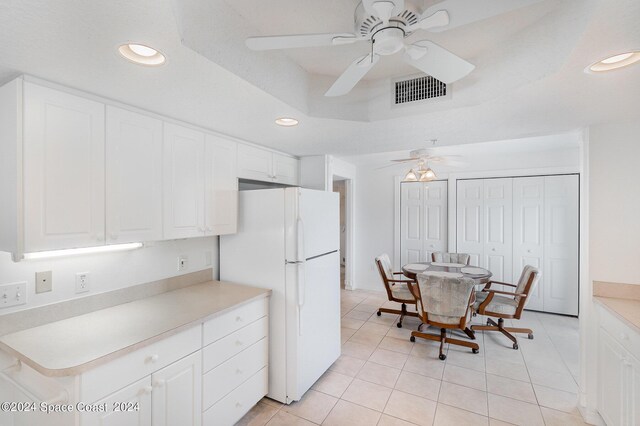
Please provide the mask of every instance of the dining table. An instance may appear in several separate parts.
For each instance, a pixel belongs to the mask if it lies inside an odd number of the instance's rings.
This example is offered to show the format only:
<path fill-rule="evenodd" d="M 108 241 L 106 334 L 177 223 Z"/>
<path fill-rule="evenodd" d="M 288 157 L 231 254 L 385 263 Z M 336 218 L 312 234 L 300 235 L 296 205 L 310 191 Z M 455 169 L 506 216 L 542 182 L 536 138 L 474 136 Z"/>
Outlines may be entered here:
<path fill-rule="evenodd" d="M 415 262 L 403 265 L 401 269 L 403 274 L 410 279 L 416 281 L 418 273 L 432 273 L 439 276 L 459 277 L 463 276 L 471 278 L 478 284 L 484 284 L 490 280 L 492 274 L 488 269 L 457 263 L 431 262 Z"/>

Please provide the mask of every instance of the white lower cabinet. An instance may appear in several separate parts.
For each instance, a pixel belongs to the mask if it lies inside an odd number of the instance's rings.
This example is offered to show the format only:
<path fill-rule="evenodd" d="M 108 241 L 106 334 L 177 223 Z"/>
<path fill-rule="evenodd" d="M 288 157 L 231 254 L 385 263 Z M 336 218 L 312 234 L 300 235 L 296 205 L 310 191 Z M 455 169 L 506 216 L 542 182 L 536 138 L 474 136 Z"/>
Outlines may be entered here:
<path fill-rule="evenodd" d="M 151 377 L 148 376 L 100 400 L 96 404 L 104 404 L 106 408 L 105 412 L 97 413 L 84 412 L 81 417 L 81 424 L 84 426 L 152 426 L 152 394 Z M 119 411 L 113 410 L 115 406 L 121 407 L 124 411 Z"/>
<path fill-rule="evenodd" d="M 152 392 L 152 426 L 173 426 L 188 425 L 199 426 L 201 422 L 202 402 L 202 363 L 201 350 L 174 363 L 155 373 L 151 376 Z"/>
<path fill-rule="evenodd" d="M 603 309 L 600 309 L 600 327 L 598 337 L 598 411 L 608 426 L 635 426 L 640 425 L 640 335 L 629 328 L 616 318 Z"/>

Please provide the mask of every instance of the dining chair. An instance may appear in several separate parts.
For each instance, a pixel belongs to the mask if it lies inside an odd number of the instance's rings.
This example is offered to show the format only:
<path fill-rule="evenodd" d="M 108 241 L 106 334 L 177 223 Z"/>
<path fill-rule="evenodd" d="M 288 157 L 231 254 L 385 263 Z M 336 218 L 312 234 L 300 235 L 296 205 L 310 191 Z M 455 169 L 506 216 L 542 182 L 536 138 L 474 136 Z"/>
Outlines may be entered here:
<path fill-rule="evenodd" d="M 408 286 L 415 281 L 408 279 L 399 279 L 393 278 L 397 275 L 405 275 L 401 272 L 393 272 L 390 259 L 388 255 L 385 253 L 376 257 L 375 260 L 387 294 L 389 301 L 397 302 L 401 304 L 401 310 L 380 307 L 377 312 L 378 317 L 383 313 L 399 314 L 400 318 L 397 327 L 401 329 L 404 316 L 418 317 L 418 312 L 409 312 L 407 309 L 407 304 L 416 306 L 416 299 Z"/>
<path fill-rule="evenodd" d="M 504 319 L 520 319 L 529 297 L 540 278 L 540 273 L 539 269 L 530 265 L 526 265 L 523 269 L 517 285 L 496 281 L 489 281 L 481 291 L 476 292 L 476 300 L 474 308 L 477 314 L 498 318 L 498 324 L 492 319 L 488 317 L 486 325 L 472 325 L 472 330 L 477 331 L 481 330 L 488 331 L 499 331 L 513 342 L 513 349 L 518 349 L 518 342 L 516 336 L 511 333 L 527 333 L 529 339 L 534 339 L 533 331 L 528 328 L 504 327 Z M 504 291 L 491 288 L 494 284 L 515 288 L 513 292 Z"/>
<path fill-rule="evenodd" d="M 470 260 L 470 254 L 460 253 L 433 252 L 431 256 L 432 262 L 449 263 L 456 263 L 468 265 Z"/>
<path fill-rule="evenodd" d="M 422 273 L 417 276 L 418 284 L 410 287 L 416 298 L 418 310 L 422 323 L 433 326 L 440 329 L 440 335 L 426 333 L 419 330 L 411 332 L 410 341 L 415 342 L 416 337 L 440 342 L 439 360 L 445 360 L 444 344 L 448 343 L 471 348 L 473 353 L 479 353 L 479 345 L 473 342 L 447 337 L 447 330 L 454 329 L 461 329 L 471 340 L 475 339 L 474 333 L 467 325 L 471 318 L 472 308 L 475 298 L 475 281 L 467 277 L 449 277 L 429 275 L 428 273 Z"/>

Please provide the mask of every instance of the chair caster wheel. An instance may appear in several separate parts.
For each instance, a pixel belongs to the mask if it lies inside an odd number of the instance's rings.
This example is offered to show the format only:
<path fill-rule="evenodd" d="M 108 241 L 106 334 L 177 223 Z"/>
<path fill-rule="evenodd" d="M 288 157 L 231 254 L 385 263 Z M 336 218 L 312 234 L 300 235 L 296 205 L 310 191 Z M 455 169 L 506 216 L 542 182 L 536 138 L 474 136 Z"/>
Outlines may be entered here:
<path fill-rule="evenodd" d="M 439 357 L 439 359 L 444 361 L 446 359 L 446 355 L 442 354 L 440 354 Z"/>
<path fill-rule="evenodd" d="M 379 310 L 377 313 L 377 316 L 381 316 L 381 312 Z"/>
<path fill-rule="evenodd" d="M 534 336 L 531 332 L 529 335 L 528 333 L 528 338 L 529 340 L 533 340 L 534 338 Z"/>
<path fill-rule="evenodd" d="M 519 347 L 517 343 L 514 343 L 513 345 L 513 349 L 515 350 L 519 349 Z"/>
<path fill-rule="evenodd" d="M 402 328 L 402 322 L 398 322 L 397 325 L 398 328 Z"/>
<path fill-rule="evenodd" d="M 410 339 L 411 342 L 415 342 L 416 338 L 415 340 L 415 336 L 411 336 Z"/>
<path fill-rule="evenodd" d="M 477 354 L 479 353 L 479 349 L 472 348 L 472 353 Z"/>

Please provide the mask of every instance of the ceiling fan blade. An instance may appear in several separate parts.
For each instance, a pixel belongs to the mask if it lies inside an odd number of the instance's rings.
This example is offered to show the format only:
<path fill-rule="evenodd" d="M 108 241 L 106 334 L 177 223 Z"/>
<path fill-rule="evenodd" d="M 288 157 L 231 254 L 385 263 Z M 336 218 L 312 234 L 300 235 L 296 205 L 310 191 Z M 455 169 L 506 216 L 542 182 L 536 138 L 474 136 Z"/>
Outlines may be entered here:
<path fill-rule="evenodd" d="M 447 84 L 449 84 L 462 78 L 469 74 L 475 67 L 474 65 L 461 58 L 438 45 L 428 40 L 423 40 L 415 43 L 407 47 L 403 58 L 406 63 Z"/>
<path fill-rule="evenodd" d="M 448 25 L 450 21 L 449 18 L 449 14 L 444 10 L 439 10 L 434 13 L 430 15 L 423 14 L 421 19 L 416 23 L 410 26 L 405 30 L 408 32 L 412 32 L 419 29 L 426 30 L 430 30 L 437 27 L 444 27 Z"/>
<path fill-rule="evenodd" d="M 441 10 L 447 10 L 449 17 L 449 25 L 434 27 L 429 31 L 435 32 L 439 32 L 459 27 L 474 22 L 479 21 L 533 4 L 543 0 L 475 0 L 471 1 L 467 0 L 445 0 L 425 10 L 421 16 L 426 18 Z"/>
<path fill-rule="evenodd" d="M 334 83 L 325 94 L 325 96 L 331 97 L 344 95 L 351 91 L 353 88 L 379 60 L 379 56 L 374 54 L 369 54 L 354 61 L 347 69 Z"/>
<path fill-rule="evenodd" d="M 416 158 L 408 158 L 404 159 L 395 159 L 390 161 L 395 162 L 401 163 L 413 161 L 418 161 L 418 159 Z"/>
<path fill-rule="evenodd" d="M 367 16 L 372 16 L 377 17 L 384 21 L 388 21 L 390 17 L 398 15 L 405 10 L 405 4 L 404 0 L 362 0 L 362 5 Z"/>
<path fill-rule="evenodd" d="M 268 50 L 309 47 L 324 46 L 328 46 L 353 43 L 362 39 L 351 33 L 328 33 L 326 34 L 285 35 L 273 36 L 267 36 L 251 37 L 246 40 L 246 46 L 253 50 Z"/>

